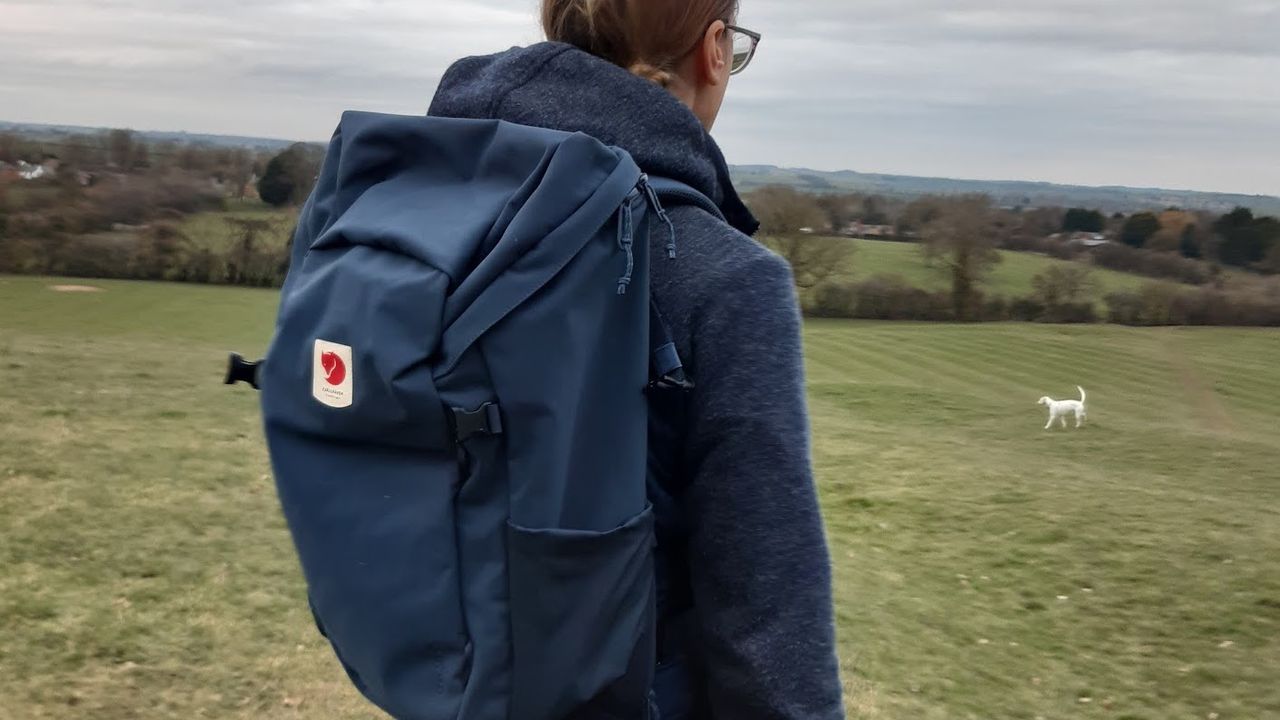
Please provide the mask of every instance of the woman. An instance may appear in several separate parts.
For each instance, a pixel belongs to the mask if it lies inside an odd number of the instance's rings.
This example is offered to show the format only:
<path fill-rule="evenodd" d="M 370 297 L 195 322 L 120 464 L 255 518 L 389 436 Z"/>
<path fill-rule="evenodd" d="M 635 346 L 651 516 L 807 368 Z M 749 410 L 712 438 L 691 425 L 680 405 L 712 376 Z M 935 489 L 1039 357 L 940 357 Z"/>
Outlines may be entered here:
<path fill-rule="evenodd" d="M 787 264 L 750 239 L 758 225 L 733 188 L 725 161 L 710 135 L 732 75 L 747 68 L 760 36 L 733 26 L 738 0 L 544 0 L 541 17 L 550 42 L 489 57 L 463 59 L 446 73 L 431 109 L 432 116 L 499 120 L 565 131 L 579 131 L 629 151 L 645 173 L 680 180 L 717 202 L 728 223 L 691 206 L 671 210 L 682 253 L 675 263 L 657 255 L 653 263 L 653 292 L 696 387 L 682 409 L 658 408 L 650 461 L 663 481 L 651 492 L 673 498 L 677 510 L 660 519 L 659 562 L 662 624 L 656 696 L 663 718 L 822 719 L 843 717 L 834 644 L 829 560 L 810 467 L 798 308 Z"/>

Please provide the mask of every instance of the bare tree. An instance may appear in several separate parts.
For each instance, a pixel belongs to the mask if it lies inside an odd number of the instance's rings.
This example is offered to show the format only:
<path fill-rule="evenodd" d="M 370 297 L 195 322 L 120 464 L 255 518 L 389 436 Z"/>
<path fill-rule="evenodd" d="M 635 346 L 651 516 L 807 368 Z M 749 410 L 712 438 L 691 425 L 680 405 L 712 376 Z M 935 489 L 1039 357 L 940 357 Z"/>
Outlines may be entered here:
<path fill-rule="evenodd" d="M 816 197 L 798 191 L 793 188 L 781 186 L 770 186 L 752 192 L 745 200 L 761 223 L 761 234 L 770 237 L 787 236 L 798 232 L 803 228 L 813 228 L 824 224 L 826 217 L 821 205 Z"/>
<path fill-rule="evenodd" d="M 238 199 L 245 199 L 246 191 L 254 176 L 254 166 L 253 157 L 250 152 L 244 149 L 237 149 L 228 156 L 227 180 L 232 186 L 232 195 Z"/>
<path fill-rule="evenodd" d="M 809 290 L 829 279 L 850 270 L 855 246 L 847 240 L 803 233 L 802 230 L 824 226 L 829 216 L 819 199 L 791 188 L 778 186 L 762 188 L 750 194 L 746 199 L 761 223 L 762 242 L 790 263 L 796 284 L 801 290 Z"/>
<path fill-rule="evenodd" d="M 1036 299 L 1052 310 L 1065 304 L 1074 304 L 1082 301 L 1086 294 L 1093 286 L 1090 268 L 1084 267 L 1069 267 L 1056 265 L 1033 277 L 1032 282 Z"/>
<path fill-rule="evenodd" d="M 904 237 L 916 237 L 931 223 L 938 219 L 941 215 L 947 198 L 934 195 L 925 195 L 910 202 L 902 211 L 898 217 L 895 230 L 898 235 Z"/>
<path fill-rule="evenodd" d="M 129 130 L 115 129 L 110 132 L 107 139 L 109 158 L 111 163 L 126 172 L 133 167 L 135 144 L 133 133 Z"/>
<path fill-rule="evenodd" d="M 1035 208 L 1023 211 L 1019 216 L 1019 229 L 1025 237 L 1034 238 L 1042 238 L 1059 232 L 1063 225 L 1065 212 L 1061 208 L 1051 207 L 1045 208 Z"/>
<path fill-rule="evenodd" d="M 994 243 L 991 199 L 985 195 L 959 195 L 932 198 L 931 218 L 923 227 L 922 236 L 927 260 L 934 263 L 940 262 L 951 279 L 953 306 L 957 320 L 973 319 L 979 295 L 978 286 L 991 268 L 1001 260 Z"/>
<path fill-rule="evenodd" d="M 232 284 L 255 285 L 265 285 L 271 278 L 267 276 L 270 271 L 263 267 L 258 246 L 259 237 L 269 232 L 272 228 L 272 223 L 267 220 L 251 218 L 227 218 L 226 222 L 232 229 L 235 244 L 228 250 L 227 265 L 228 282 Z"/>
<path fill-rule="evenodd" d="M 765 238 L 764 244 L 785 259 L 791 266 L 796 286 L 803 290 L 810 290 L 830 279 L 850 272 L 856 248 L 852 242 L 843 238 L 794 235 Z"/>
<path fill-rule="evenodd" d="M 7 133 L 0 133 L 0 162 L 13 163 L 23 158 L 23 148 L 24 142 L 16 134 L 5 132 Z"/>

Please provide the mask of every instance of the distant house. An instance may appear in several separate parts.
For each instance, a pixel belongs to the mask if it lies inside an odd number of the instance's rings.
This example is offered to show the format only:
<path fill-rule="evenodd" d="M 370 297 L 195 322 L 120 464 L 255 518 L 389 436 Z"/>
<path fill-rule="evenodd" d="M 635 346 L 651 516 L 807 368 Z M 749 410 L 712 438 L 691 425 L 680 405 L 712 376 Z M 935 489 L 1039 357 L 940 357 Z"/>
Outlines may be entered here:
<path fill-rule="evenodd" d="M 894 226 L 890 225 L 866 224 L 859 221 L 852 223 L 845 228 L 842 234 L 849 237 L 864 238 L 887 238 L 892 237 L 896 234 Z"/>
<path fill-rule="evenodd" d="M 17 174 L 20 179 L 29 181 L 39 179 L 45 176 L 47 171 L 43 165 L 32 164 L 25 161 L 18 161 L 17 166 Z"/>
<path fill-rule="evenodd" d="M 1110 240 L 1105 233 L 1078 232 L 1074 232 L 1066 239 L 1069 244 L 1090 248 L 1098 247 L 1104 245 L 1109 244 Z"/>
<path fill-rule="evenodd" d="M 1105 233 L 1083 232 L 1072 232 L 1070 233 L 1058 233 L 1048 236 L 1047 239 L 1071 245 L 1088 248 L 1093 248 L 1109 244 L 1111 241 Z"/>
<path fill-rule="evenodd" d="M 29 163 L 25 161 L 18 161 L 16 165 L 17 176 L 22 180 L 30 181 L 55 176 L 60 166 L 59 160 L 55 157 L 50 156 L 40 163 Z"/>

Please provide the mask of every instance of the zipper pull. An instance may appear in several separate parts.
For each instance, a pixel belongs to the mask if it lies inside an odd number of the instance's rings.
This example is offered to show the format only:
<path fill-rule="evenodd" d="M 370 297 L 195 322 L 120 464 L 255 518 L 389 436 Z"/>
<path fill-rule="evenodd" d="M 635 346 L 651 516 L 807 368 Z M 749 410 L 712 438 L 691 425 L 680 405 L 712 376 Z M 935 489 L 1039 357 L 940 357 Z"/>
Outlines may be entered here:
<path fill-rule="evenodd" d="M 676 259 L 677 255 L 676 232 L 673 223 L 661 203 L 657 193 L 649 182 L 648 175 L 643 173 L 639 181 L 639 186 L 647 197 L 648 201 L 661 221 L 666 224 L 669 234 L 668 242 L 666 247 L 668 259 Z"/>

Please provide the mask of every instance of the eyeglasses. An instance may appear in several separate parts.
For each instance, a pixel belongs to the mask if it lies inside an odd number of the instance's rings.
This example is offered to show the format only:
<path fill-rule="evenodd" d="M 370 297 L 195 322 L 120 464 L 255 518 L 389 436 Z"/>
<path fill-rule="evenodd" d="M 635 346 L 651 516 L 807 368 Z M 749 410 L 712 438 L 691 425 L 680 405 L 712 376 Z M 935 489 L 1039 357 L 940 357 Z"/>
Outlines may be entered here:
<path fill-rule="evenodd" d="M 733 56 L 730 74 L 735 75 L 744 71 L 751 62 L 762 38 L 761 34 L 732 25 L 727 25 L 727 29 L 733 33 Z"/>

